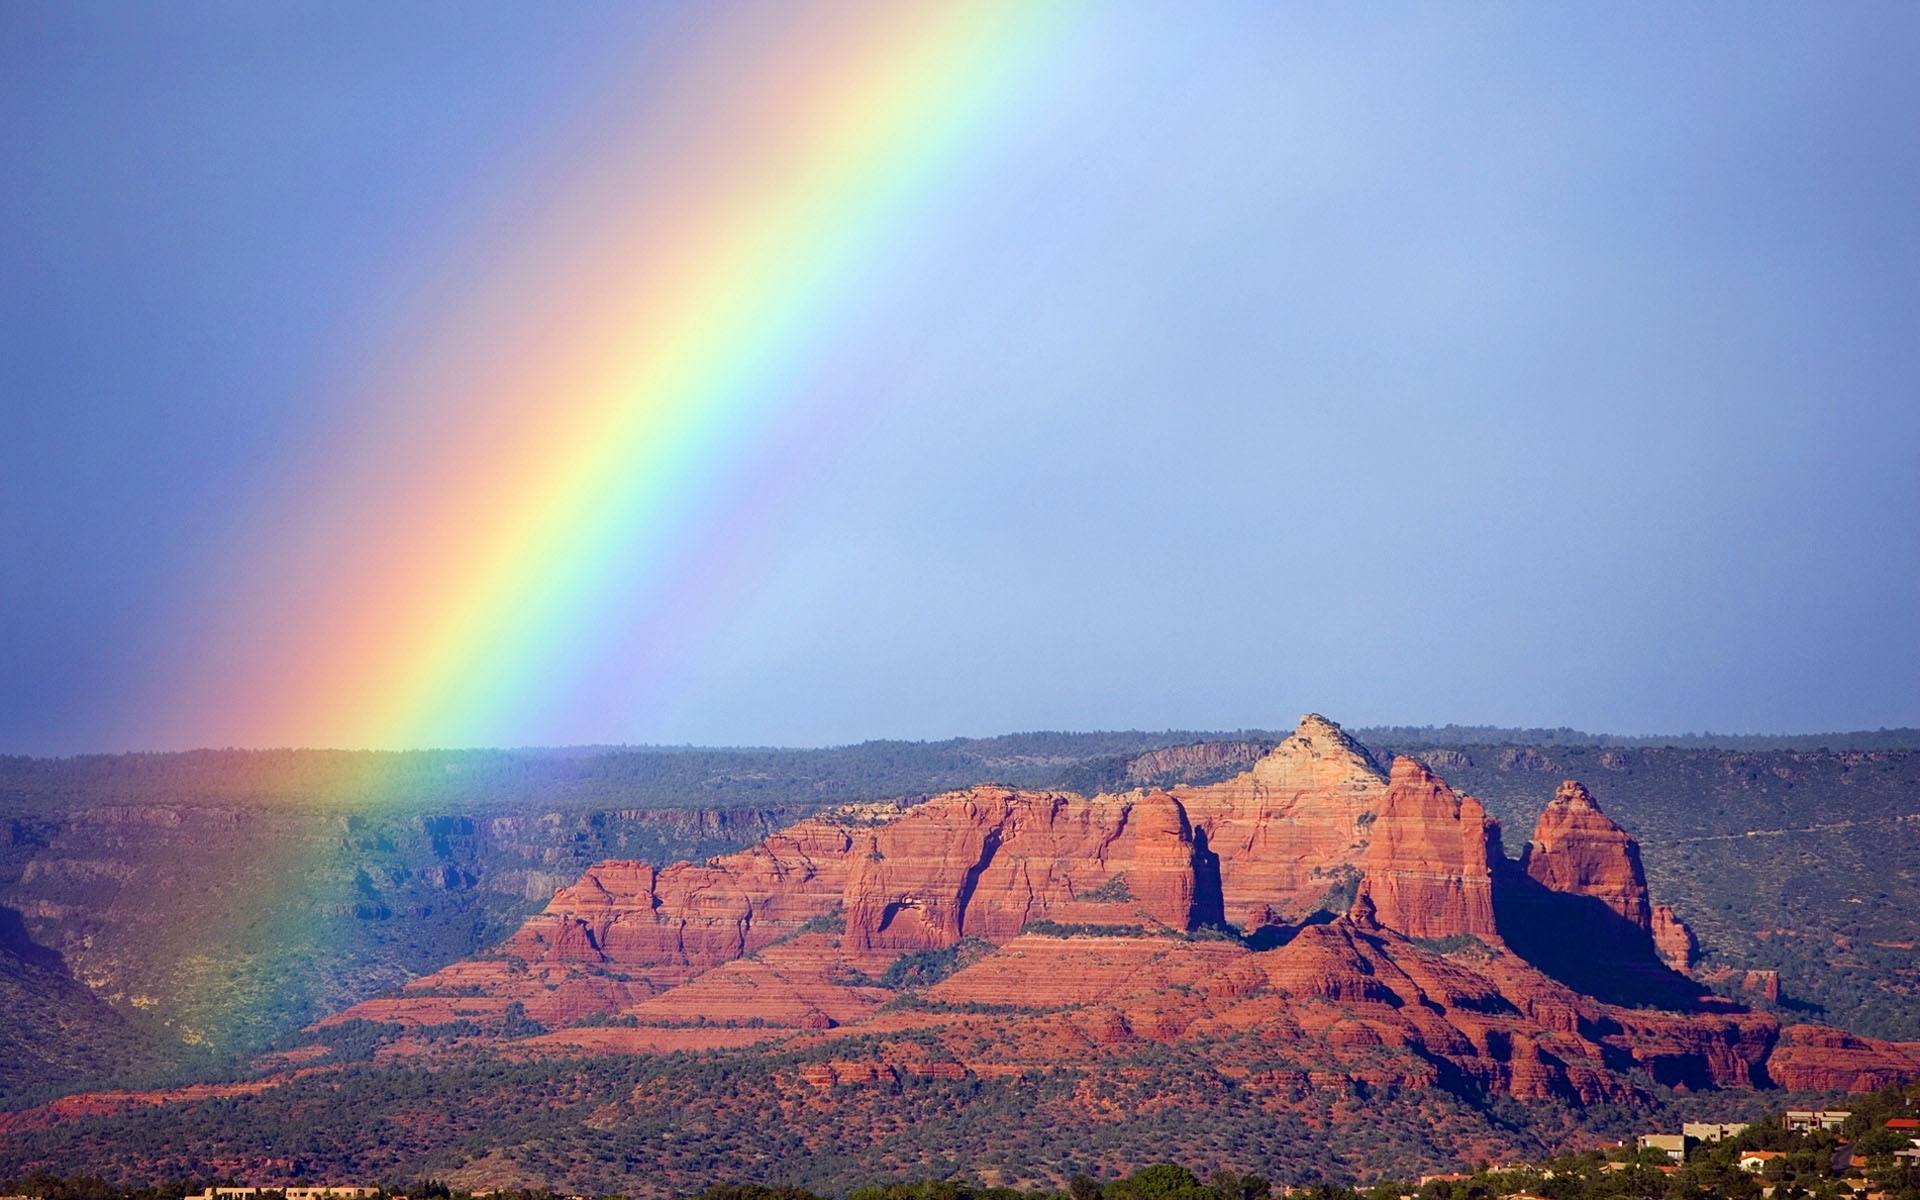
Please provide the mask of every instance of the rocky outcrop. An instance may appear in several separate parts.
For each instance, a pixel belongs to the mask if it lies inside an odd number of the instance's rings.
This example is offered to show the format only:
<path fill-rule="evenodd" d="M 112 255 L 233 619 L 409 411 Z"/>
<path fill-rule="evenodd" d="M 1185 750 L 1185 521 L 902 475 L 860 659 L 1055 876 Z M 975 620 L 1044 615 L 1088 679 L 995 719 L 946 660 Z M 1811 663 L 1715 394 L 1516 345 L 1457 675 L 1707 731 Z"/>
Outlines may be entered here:
<path fill-rule="evenodd" d="M 951 946 L 966 936 L 1000 942 L 1017 936 L 1026 925 L 1091 897 L 1115 907 L 1118 921 L 1134 912 L 1175 931 L 1191 929 L 1205 914 L 1206 904 L 1197 887 L 1196 845 L 1183 807 L 1166 793 L 1088 799 L 1065 793 L 1029 793 L 976 789 L 932 799 L 906 818 L 874 831 L 852 863 L 846 886 L 847 937 L 860 952 L 890 954 Z"/>
<path fill-rule="evenodd" d="M 744 851 L 702 864 L 680 863 L 658 871 L 643 862 L 609 862 L 592 867 L 576 885 L 558 891 L 545 911 L 527 922 L 502 949 L 529 962 L 575 962 L 618 967 L 657 986 L 670 986 L 793 932 L 808 920 L 826 915 L 838 905 L 847 880 L 855 827 L 831 818 L 806 820 Z"/>
<path fill-rule="evenodd" d="M 1460 797 L 1426 767 L 1409 757 L 1396 758 L 1369 844 L 1355 907 L 1380 926 L 1417 939 L 1471 936 L 1494 943 L 1499 937 L 1494 914 L 1493 865 L 1503 859 L 1498 825 L 1473 796 Z"/>
<path fill-rule="evenodd" d="M 616 860 L 595 864 L 487 956 L 458 962 L 406 985 L 401 994 L 364 1001 L 326 1019 L 329 1024 L 357 1018 L 414 1026 L 430 1026 L 456 1020 L 497 1021 L 516 1000 L 533 1019 L 554 1026 L 613 1012 L 799 932 L 808 922 L 826 918 L 841 906 L 857 837 L 900 815 L 901 810 L 888 804 L 844 807 L 797 823 L 745 850 L 697 864 L 680 863 L 658 869 L 643 862 Z"/>
<path fill-rule="evenodd" d="M 875 1037 L 912 1057 L 941 1040 L 940 1072 L 1015 1077 L 1144 1043 L 1193 1044 L 1245 1036 L 1286 1048 L 1303 1066 L 1296 1087 L 1439 1088 L 1465 1096 L 1610 1102 L 1643 1099 L 1644 1078 L 1666 1087 L 1868 1086 L 1904 1069 L 1916 1050 L 1807 1027 L 1783 1035 L 1777 1017 L 1710 994 L 1668 967 L 1689 961 L 1692 936 L 1668 907 L 1651 905 L 1636 843 L 1577 782 L 1562 783 L 1518 861 L 1505 857 L 1498 822 L 1416 759 L 1396 758 L 1387 776 L 1331 722 L 1309 715 L 1286 741 L 1224 785 L 1096 796 L 977 787 L 901 807 L 835 810 L 722 859 L 658 868 L 626 859 L 597 864 L 498 949 L 344 1013 L 417 1029 L 463 1021 L 501 1029 L 516 1006 L 552 1031 L 511 1041 L 515 1054 L 645 1053 L 760 1044 L 801 1050 L 843 1037 Z M 919 1070 L 885 1052 L 860 1069 L 808 1067 L 814 1086 L 888 1084 Z M 1340 914 L 1303 920 L 1341 879 L 1354 888 Z M 1203 929 L 1224 914 L 1262 925 L 1245 940 Z M 616 1025 L 580 1024 L 590 1014 L 614 1014 Z M 912 985 L 915 1003 L 893 1002 Z"/>
<path fill-rule="evenodd" d="M 560 890 L 542 913 L 527 922 L 502 949 L 529 962 L 577 962 L 620 967 L 658 987 L 677 983 L 791 933 L 807 921 L 828 914 L 841 902 L 857 828 L 847 812 L 803 821 L 749 849 L 702 864 L 680 863 L 658 871 L 644 863 L 621 861 L 597 864 L 573 886 Z"/>
<path fill-rule="evenodd" d="M 1272 749 L 1271 742 L 1235 741 L 1215 741 L 1168 747 L 1139 755 L 1127 763 L 1125 774 L 1129 785 L 1152 788 L 1160 788 L 1180 784 L 1202 784 L 1219 780 L 1245 771 Z"/>
<path fill-rule="evenodd" d="M 1697 941 L 1690 927 L 1678 917 L 1670 905 L 1658 904 L 1653 906 L 1651 932 L 1656 950 L 1663 962 L 1676 971 L 1684 972 L 1692 967 L 1698 955 Z"/>
<path fill-rule="evenodd" d="M 1863 1038 L 1825 1027 L 1797 1025 L 1782 1030 L 1777 1047 L 1767 1061 L 1767 1072 L 1778 1086 L 1794 1090 L 1867 1092 L 1920 1076 L 1920 1043 L 1899 1043 Z"/>
<path fill-rule="evenodd" d="M 1756 997 L 1769 1004 L 1779 1005 L 1783 997 L 1779 971 L 1772 969 L 1740 969 L 1724 966 L 1718 966 L 1698 971 L 1695 978 L 1723 992 L 1735 992 Z"/>
<path fill-rule="evenodd" d="M 1520 855 L 1520 869 L 1551 891 L 1595 898 L 1638 930 L 1651 931 L 1652 919 L 1648 890 L 1636 841 L 1604 814 L 1583 785 L 1567 779 L 1539 818 L 1532 839 Z"/>
<path fill-rule="evenodd" d="M 1172 789 L 1207 848 L 1219 856 L 1225 919 L 1245 929 L 1292 923 L 1320 908 L 1336 878 L 1360 861 L 1368 845 L 1370 825 L 1386 794 L 1386 778 L 1367 751 L 1325 716 L 1303 715 L 1293 735 L 1253 763 L 1246 773 L 1213 786 Z"/>
<path fill-rule="evenodd" d="M 1229 963 L 1245 957 L 1240 947 L 1224 940 L 1188 941 L 1160 935 L 1067 937 L 1028 934 L 1009 941 L 992 954 L 927 990 L 929 1000 L 956 1005 L 991 1005 L 1065 1009 L 1192 986 Z"/>
<path fill-rule="evenodd" d="M 1696 1009 L 1703 989 L 1665 962 L 1653 938 L 1653 913 L 1637 842 L 1603 812 L 1583 784 L 1565 779 L 1537 821 L 1534 834 L 1516 864 L 1501 863 L 1495 896 L 1496 919 L 1507 945 L 1550 976 L 1584 994 L 1618 1004 L 1684 1010 Z M 1670 923 L 1663 931 L 1671 950 L 1676 933 Z"/>

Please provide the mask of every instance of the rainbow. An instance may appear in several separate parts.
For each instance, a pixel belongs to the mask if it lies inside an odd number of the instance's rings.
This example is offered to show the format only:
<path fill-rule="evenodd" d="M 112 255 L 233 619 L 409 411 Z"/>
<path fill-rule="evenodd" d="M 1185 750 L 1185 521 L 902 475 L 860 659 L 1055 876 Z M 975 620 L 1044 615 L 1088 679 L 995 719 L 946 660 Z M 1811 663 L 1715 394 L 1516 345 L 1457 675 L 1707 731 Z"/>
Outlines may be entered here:
<path fill-rule="evenodd" d="M 669 78 L 650 79 L 593 110 L 576 136 L 529 167 L 538 179 L 515 203 L 459 232 L 454 259 L 485 266 L 451 270 L 433 286 L 433 321 L 398 333 L 348 385 L 347 419 L 318 435 L 251 531 L 197 586 L 205 623 L 198 669 L 153 702 L 199 727 L 228 730 L 231 744 L 387 748 L 525 743 L 529 717 L 593 664 L 606 636 L 672 641 L 673 610 L 701 606 L 760 503 L 754 470 L 806 415 L 793 412 L 814 362 L 937 197 L 988 158 L 1045 79 L 1074 9 L 1048 0 L 983 0 L 971 3 L 889 3 L 860 7 L 748 6 L 698 31 L 700 46 Z"/>

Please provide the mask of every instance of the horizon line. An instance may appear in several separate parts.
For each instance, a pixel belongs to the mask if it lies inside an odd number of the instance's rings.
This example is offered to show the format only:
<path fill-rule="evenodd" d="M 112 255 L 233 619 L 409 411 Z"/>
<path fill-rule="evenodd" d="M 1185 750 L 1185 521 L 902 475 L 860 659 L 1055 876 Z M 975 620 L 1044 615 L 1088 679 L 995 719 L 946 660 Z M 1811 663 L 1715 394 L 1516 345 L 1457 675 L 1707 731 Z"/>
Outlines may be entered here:
<path fill-rule="evenodd" d="M 1128 735 L 1155 736 L 1192 735 L 1197 742 L 1242 740 L 1289 735 L 1286 729 L 1254 727 L 1215 729 L 1171 727 L 1160 728 L 1037 728 L 941 737 L 877 737 L 817 744 L 657 742 L 526 743 L 507 745 L 372 747 L 276 745 L 200 745 L 166 748 L 135 748 L 44 753 L 9 749 L 0 751 L 0 759 L 59 762 L 98 758 L 211 754 L 318 754 L 399 756 L 441 754 L 603 754 L 660 752 L 761 753 L 820 753 L 886 744 L 925 746 L 1043 736 L 1094 737 Z M 1920 726 L 1903 725 L 1869 728 L 1760 732 L 1702 730 L 1631 733 L 1586 730 L 1570 726 L 1527 726 L 1453 722 L 1419 725 L 1400 723 L 1349 725 L 1325 718 L 1357 740 L 1415 733 L 1549 735 L 1545 738 L 1508 738 L 1508 742 L 1552 744 L 1552 736 L 1603 743 L 1607 739 L 1653 747 L 1713 739 L 1785 741 L 1806 739 L 1909 735 L 1920 741 Z"/>

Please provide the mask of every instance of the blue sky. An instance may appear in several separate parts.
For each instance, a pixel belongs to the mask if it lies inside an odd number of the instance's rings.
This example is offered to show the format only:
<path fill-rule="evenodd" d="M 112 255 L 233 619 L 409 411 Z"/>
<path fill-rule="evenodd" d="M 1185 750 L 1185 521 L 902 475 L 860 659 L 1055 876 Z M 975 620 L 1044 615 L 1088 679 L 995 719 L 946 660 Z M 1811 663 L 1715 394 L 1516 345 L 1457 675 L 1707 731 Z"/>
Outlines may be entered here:
<path fill-rule="evenodd" d="M 1348 723 L 1493 722 L 1619 731 L 1792 731 L 1920 723 L 1920 10 L 1911 5 L 1326 6 L 1106 6 L 1060 62 L 1057 82 L 956 197 L 928 215 L 907 269 L 875 285 L 811 388 L 868 397 L 767 520 L 764 556 L 657 704 L 612 721 L 591 689 L 529 724 L 520 740 L 811 744 L 1041 728 L 1276 726 L 1313 707 Z M 576 137 L 597 96 L 679 53 L 690 22 L 645 6 L 13 4 L 0 28 L 0 608 L 0 751 L 47 753 L 155 746 L 127 702 L 165 658 L 172 600 L 301 438 L 336 414 L 339 379 L 420 314 L 420 295 L 546 145 Z"/>

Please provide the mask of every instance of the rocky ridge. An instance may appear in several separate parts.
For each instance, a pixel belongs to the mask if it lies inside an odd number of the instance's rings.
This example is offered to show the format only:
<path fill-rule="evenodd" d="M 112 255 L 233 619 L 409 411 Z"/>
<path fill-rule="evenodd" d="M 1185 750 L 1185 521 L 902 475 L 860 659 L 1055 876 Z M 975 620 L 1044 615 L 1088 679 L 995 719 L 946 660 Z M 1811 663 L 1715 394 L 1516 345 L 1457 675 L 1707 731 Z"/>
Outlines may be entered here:
<path fill-rule="evenodd" d="M 951 1052 L 929 1061 L 922 1038 L 908 1057 L 816 1069 L 828 1086 L 932 1069 L 991 1077 L 1045 1068 L 1146 1044 L 1187 1045 L 1246 1035 L 1290 1047 L 1306 1083 L 1446 1089 L 1463 1095 L 1603 1101 L 1640 1097 L 1648 1086 L 1840 1088 L 1873 1086 L 1920 1070 L 1920 1044 L 1873 1041 L 1780 1019 L 1712 995 L 1682 974 L 1692 937 L 1669 907 L 1652 905 L 1636 844 L 1577 782 L 1563 783 L 1517 861 L 1504 853 L 1499 823 L 1423 764 L 1402 756 L 1385 772 L 1329 720 L 1310 714 L 1285 741 L 1225 783 L 1095 796 L 977 787 L 908 805 L 839 809 L 801 822 L 747 850 L 699 864 L 598 863 L 497 949 L 329 1018 L 329 1027 L 363 1019 L 394 1031 L 380 1056 L 414 1054 L 413 1031 L 471 1021 L 512 1054 L 636 1053 L 777 1043 L 792 1051 L 845 1039 L 934 1034 Z M 514 1008 L 549 1030 L 500 1042 Z"/>
<path fill-rule="evenodd" d="M 1364 873 L 1355 902 L 1376 924 L 1414 938 L 1475 937 L 1491 943 L 1499 939 L 1494 910 L 1494 863 L 1504 861 L 1498 823 L 1488 817 L 1477 798 L 1459 796 L 1424 765 L 1405 757 L 1396 759 L 1364 862 Z"/>

